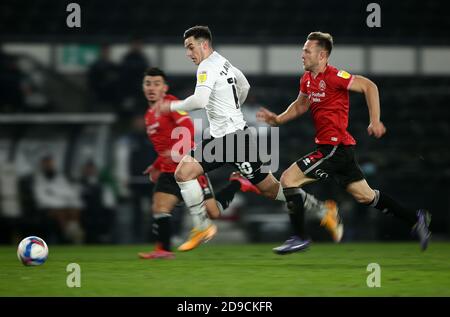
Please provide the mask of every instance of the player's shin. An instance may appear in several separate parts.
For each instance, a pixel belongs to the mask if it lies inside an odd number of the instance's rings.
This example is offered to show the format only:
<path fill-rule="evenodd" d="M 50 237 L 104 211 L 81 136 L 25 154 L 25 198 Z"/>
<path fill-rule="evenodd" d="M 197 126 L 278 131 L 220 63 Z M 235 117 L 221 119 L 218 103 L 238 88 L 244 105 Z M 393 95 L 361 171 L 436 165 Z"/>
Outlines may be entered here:
<path fill-rule="evenodd" d="M 375 194 L 375 198 L 373 200 L 369 205 L 385 213 L 391 213 L 395 216 L 403 220 L 412 226 L 416 223 L 417 219 L 416 214 L 414 210 L 409 210 L 400 205 L 399 203 L 386 194 L 378 190 L 374 190 Z"/>
<path fill-rule="evenodd" d="M 187 207 L 188 207 L 194 223 L 194 227 L 200 230 L 205 230 L 211 223 L 208 217 L 206 212 L 206 208 L 204 202 L 204 194 L 202 189 L 197 179 L 184 182 L 177 182 L 180 188 L 181 194 Z"/>
<path fill-rule="evenodd" d="M 171 237 L 171 214 L 162 212 L 156 212 L 153 216 L 153 232 L 156 238 L 156 241 L 160 244 L 159 247 L 166 251 L 171 251 L 171 245 L 170 241 Z"/>
<path fill-rule="evenodd" d="M 227 208 L 234 198 L 235 194 L 240 190 L 241 184 L 237 181 L 231 181 L 228 185 L 216 193 L 216 197 L 215 198 L 218 204 L 220 204 L 220 209 L 221 207 L 223 211 Z"/>
<path fill-rule="evenodd" d="M 324 202 L 319 200 L 313 195 L 301 190 L 304 201 L 305 215 L 311 218 L 313 218 L 321 220 L 326 215 L 327 211 L 327 209 Z"/>
<path fill-rule="evenodd" d="M 286 198 L 287 205 L 289 212 L 290 220 L 294 234 L 302 239 L 306 239 L 305 223 L 304 216 L 304 203 L 300 188 L 296 187 L 291 187 L 289 188 L 284 188 L 283 192 Z"/>
<path fill-rule="evenodd" d="M 324 202 L 319 200 L 313 195 L 308 193 L 302 189 L 298 188 L 300 193 L 302 196 L 304 204 L 305 213 L 305 217 L 316 218 L 320 220 L 326 215 L 327 211 Z M 280 183 L 278 192 L 275 200 L 282 201 L 286 202 L 286 198 L 283 192 L 283 189 Z"/>

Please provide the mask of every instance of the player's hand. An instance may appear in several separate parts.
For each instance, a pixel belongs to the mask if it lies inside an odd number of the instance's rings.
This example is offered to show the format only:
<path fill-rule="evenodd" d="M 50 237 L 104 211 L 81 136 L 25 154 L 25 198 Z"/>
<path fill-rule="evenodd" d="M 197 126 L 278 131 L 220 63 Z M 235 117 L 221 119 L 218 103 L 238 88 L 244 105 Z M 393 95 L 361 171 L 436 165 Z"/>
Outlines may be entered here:
<path fill-rule="evenodd" d="M 164 99 L 157 102 L 156 101 L 155 108 L 155 112 L 159 113 L 160 114 L 165 114 L 170 112 L 170 101 Z"/>
<path fill-rule="evenodd" d="M 156 182 L 159 177 L 161 173 L 161 171 L 160 170 L 155 168 L 152 163 L 143 173 L 145 175 L 147 175 L 148 173 L 149 179 L 152 183 L 156 183 Z"/>
<path fill-rule="evenodd" d="M 276 126 L 280 124 L 277 119 L 277 114 L 274 113 L 263 107 L 261 107 L 258 112 L 257 111 L 256 117 L 258 121 L 265 122 L 270 125 L 272 126 Z"/>
<path fill-rule="evenodd" d="M 370 123 L 367 129 L 369 135 L 373 135 L 374 137 L 379 138 L 383 136 L 386 132 L 386 129 L 384 125 L 381 121 L 377 121 L 379 122 Z"/>

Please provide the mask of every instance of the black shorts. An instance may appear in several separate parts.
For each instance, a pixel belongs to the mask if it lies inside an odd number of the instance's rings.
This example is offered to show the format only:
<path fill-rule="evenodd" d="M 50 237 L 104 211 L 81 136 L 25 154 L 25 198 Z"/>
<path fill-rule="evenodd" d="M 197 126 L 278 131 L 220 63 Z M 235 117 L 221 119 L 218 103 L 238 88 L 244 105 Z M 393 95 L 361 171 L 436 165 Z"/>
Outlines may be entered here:
<path fill-rule="evenodd" d="M 182 197 L 179 186 L 176 181 L 174 175 L 174 173 L 169 173 L 165 172 L 160 174 L 156 183 L 153 191 L 154 193 L 159 192 L 170 194 L 171 194 L 177 197 L 182 201 Z"/>
<path fill-rule="evenodd" d="M 212 137 L 203 140 L 190 152 L 190 156 L 194 157 L 201 165 L 205 173 L 216 169 L 226 165 L 231 165 L 238 169 L 241 174 L 254 184 L 257 184 L 267 177 L 267 173 L 262 173 L 261 168 L 263 165 L 258 155 L 257 144 L 253 135 L 246 128 L 243 130 L 238 130 L 234 133 L 228 134 L 223 137 L 217 138 Z"/>
<path fill-rule="evenodd" d="M 345 187 L 350 183 L 364 179 L 363 173 L 357 162 L 354 150 L 354 146 L 350 145 L 339 145 L 335 146 L 331 145 L 319 145 L 317 150 L 306 155 L 296 162 L 299 167 L 306 176 L 319 180 L 328 178 L 330 176 L 334 178 L 337 182 L 339 184 Z"/>

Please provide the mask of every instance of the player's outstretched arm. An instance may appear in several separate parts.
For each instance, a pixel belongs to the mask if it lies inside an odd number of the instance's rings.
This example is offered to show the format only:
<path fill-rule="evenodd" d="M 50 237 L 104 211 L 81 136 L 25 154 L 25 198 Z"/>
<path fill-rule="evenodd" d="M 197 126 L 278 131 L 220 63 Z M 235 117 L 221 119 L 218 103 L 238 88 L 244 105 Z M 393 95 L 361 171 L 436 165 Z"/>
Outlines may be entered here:
<path fill-rule="evenodd" d="M 380 105 L 379 94 L 378 89 L 375 83 L 368 79 L 362 76 L 355 75 L 353 80 L 349 87 L 349 90 L 361 93 L 364 93 L 369 111 L 370 122 L 368 128 L 367 128 L 369 135 L 372 135 L 378 138 L 382 137 L 385 133 L 386 129 L 384 125 L 380 119 Z"/>
<path fill-rule="evenodd" d="M 299 94 L 298 98 L 293 102 L 289 106 L 284 112 L 278 115 L 264 108 L 260 109 L 257 114 L 257 120 L 265 122 L 272 126 L 276 126 L 281 125 L 296 118 L 300 116 L 304 113 L 308 111 L 309 107 L 309 101 L 307 95 L 303 94 Z"/>
<path fill-rule="evenodd" d="M 165 113 L 177 111 L 190 111 L 205 108 L 206 104 L 208 103 L 209 97 L 211 93 L 211 89 L 207 87 L 196 87 L 194 94 L 187 98 L 183 100 L 176 100 L 172 101 L 166 100 L 156 103 L 155 107 L 156 111 L 161 113 Z"/>

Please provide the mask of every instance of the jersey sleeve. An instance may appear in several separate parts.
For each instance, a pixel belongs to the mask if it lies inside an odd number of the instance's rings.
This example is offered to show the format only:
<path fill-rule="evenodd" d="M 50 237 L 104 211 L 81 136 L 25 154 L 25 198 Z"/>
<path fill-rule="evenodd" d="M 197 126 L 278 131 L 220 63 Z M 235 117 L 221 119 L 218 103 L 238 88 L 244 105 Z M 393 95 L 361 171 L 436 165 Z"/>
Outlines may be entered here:
<path fill-rule="evenodd" d="M 240 70 L 233 66 L 233 70 L 236 77 L 237 82 L 236 84 L 238 92 L 239 99 L 239 103 L 242 105 L 245 101 L 247 97 L 250 88 L 250 84 L 245 76 Z"/>
<path fill-rule="evenodd" d="M 197 82 L 196 87 L 207 87 L 211 89 L 212 90 L 214 86 L 217 79 L 218 75 L 217 71 L 207 63 L 203 63 L 205 64 L 200 65 L 197 71 Z"/>
<path fill-rule="evenodd" d="M 180 125 L 185 125 L 184 123 L 182 124 L 181 123 L 186 121 L 191 123 L 192 125 L 192 121 L 190 117 L 187 112 L 183 111 L 173 111 L 175 112 L 170 112 L 170 114 L 177 126 Z"/>
<path fill-rule="evenodd" d="M 308 95 L 307 91 L 306 74 L 305 74 L 301 77 L 300 81 L 299 94 Z"/>
<path fill-rule="evenodd" d="M 192 120 L 188 113 L 184 111 L 175 111 L 170 113 L 172 118 L 177 126 L 185 127 L 189 130 L 191 138 L 190 138 L 189 142 L 193 142 L 194 138 L 194 125 Z"/>
<path fill-rule="evenodd" d="M 338 70 L 338 71 L 334 77 L 333 75 L 333 81 L 338 89 L 347 90 L 348 90 L 350 86 L 353 81 L 354 77 L 353 75 L 349 73 L 344 70 Z"/>

